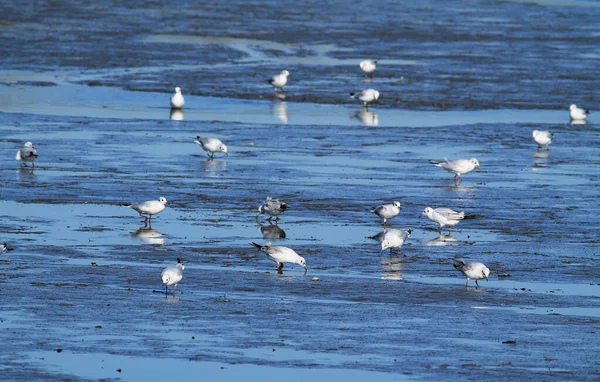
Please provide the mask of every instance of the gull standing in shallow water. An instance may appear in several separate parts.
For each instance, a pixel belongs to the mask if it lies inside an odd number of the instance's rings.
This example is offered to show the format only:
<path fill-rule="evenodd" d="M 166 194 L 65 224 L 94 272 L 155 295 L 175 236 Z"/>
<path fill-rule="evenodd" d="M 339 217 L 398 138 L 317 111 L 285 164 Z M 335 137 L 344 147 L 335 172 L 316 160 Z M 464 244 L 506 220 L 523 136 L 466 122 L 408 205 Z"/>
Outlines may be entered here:
<path fill-rule="evenodd" d="M 376 69 L 376 66 L 378 62 L 379 61 L 375 60 L 368 59 L 360 62 L 360 68 L 365 74 L 367 76 L 373 77 L 373 74 Z"/>
<path fill-rule="evenodd" d="M 172 110 L 173 109 L 182 109 L 185 103 L 183 95 L 181 93 L 181 88 L 176 86 L 175 90 L 175 94 L 171 97 L 170 102 Z"/>
<path fill-rule="evenodd" d="M 426 207 L 420 217 L 427 216 L 430 220 L 440 224 L 439 231 L 445 226 L 449 226 L 449 232 L 451 232 L 453 226 L 457 224 L 462 220 L 463 220 L 465 215 L 464 212 L 457 212 L 452 210 L 448 208 L 441 208 L 433 209 L 430 207 Z"/>
<path fill-rule="evenodd" d="M 478 280 L 486 278 L 485 279 L 489 281 L 489 277 L 490 271 L 485 265 L 479 262 L 471 262 L 465 263 L 459 260 L 455 260 L 453 265 L 455 269 L 459 271 L 467 277 L 466 285 L 468 288 L 468 280 L 475 280 L 477 288 L 478 286 Z"/>
<path fill-rule="evenodd" d="M 371 89 L 367 89 L 360 92 L 353 92 L 349 93 L 351 98 L 357 99 L 363 102 L 365 107 L 368 108 L 368 104 L 374 102 L 378 100 L 380 94 L 377 90 Z"/>
<path fill-rule="evenodd" d="M 429 162 L 433 164 L 438 167 L 440 167 L 451 173 L 455 174 L 454 179 L 459 178 L 459 182 L 462 182 L 462 175 L 470 172 L 476 168 L 481 168 L 481 166 L 476 158 L 473 158 L 469 160 L 465 159 L 461 159 L 450 161 L 446 158 L 444 158 L 444 161 L 438 161 L 430 160 Z"/>
<path fill-rule="evenodd" d="M 572 120 L 585 120 L 590 113 L 589 111 L 581 108 L 578 108 L 575 104 L 571 104 L 569 109 L 570 113 L 570 116 Z"/>
<path fill-rule="evenodd" d="M 532 136 L 534 140 L 537 144 L 538 145 L 538 149 L 542 148 L 542 146 L 546 145 L 546 150 L 549 150 L 549 144 L 550 144 L 552 140 L 553 134 L 548 131 L 543 131 L 533 130 L 532 135 Z"/>
<path fill-rule="evenodd" d="M 405 242 L 410 236 L 413 230 L 402 231 L 397 229 L 391 229 L 386 232 L 381 243 L 381 248 L 382 248 L 380 253 L 383 253 L 386 249 L 390 248 L 390 256 L 392 253 L 393 249 L 397 249 L 398 254 L 400 252 L 401 248 Z"/>
<path fill-rule="evenodd" d="M 279 75 L 276 75 L 269 79 L 268 82 L 270 84 L 276 89 L 280 89 L 284 91 L 283 87 L 287 84 L 287 79 L 290 74 L 287 70 L 283 70 Z"/>
<path fill-rule="evenodd" d="M 222 152 L 228 156 L 227 146 L 220 141 L 220 140 L 216 138 L 212 138 L 204 137 L 197 136 L 194 140 L 197 145 L 198 143 L 211 159 L 214 158 L 214 153 L 218 152 Z"/>
<path fill-rule="evenodd" d="M 262 213 L 266 213 L 271 216 L 267 219 L 270 223 L 272 217 L 276 217 L 275 221 L 277 222 L 279 218 L 278 216 L 284 212 L 287 208 L 287 204 L 277 199 L 272 199 L 271 197 L 267 197 L 265 201 L 262 205 L 258 207 L 258 212 L 256 216 L 258 218 Z"/>
<path fill-rule="evenodd" d="M 394 203 L 381 205 L 377 207 L 374 207 L 371 211 L 380 217 L 383 221 L 384 227 L 386 226 L 387 220 L 396 217 L 400 213 L 401 207 L 401 203 L 397 201 L 392 202 Z"/>
<path fill-rule="evenodd" d="M 279 274 L 281 275 L 284 263 L 300 264 L 305 270 L 304 274 L 308 273 L 305 259 L 297 254 L 293 249 L 283 246 L 274 246 L 272 247 L 267 245 L 263 246 L 252 241 L 252 243 L 255 247 L 266 254 L 268 258 L 277 263 L 277 269 Z"/>
<path fill-rule="evenodd" d="M 146 221 L 150 221 L 151 223 L 152 216 L 159 213 L 165 209 L 166 204 L 168 204 L 166 198 L 160 196 L 159 200 L 155 200 L 147 201 L 140 203 L 128 205 L 123 206 L 133 209 L 139 213 L 140 217 L 144 217 Z"/>
<path fill-rule="evenodd" d="M 162 271 L 161 276 L 163 286 L 165 286 L 165 295 L 169 294 L 168 293 L 168 286 L 172 285 L 174 286 L 173 291 L 173 295 L 175 295 L 177 284 L 182 280 L 183 276 L 184 265 L 181 263 L 181 259 L 178 257 L 176 266 L 166 268 Z"/>
<path fill-rule="evenodd" d="M 21 161 L 21 166 L 25 165 L 26 167 L 26 162 L 32 162 L 32 167 L 36 167 L 34 165 L 35 158 L 37 160 L 38 154 L 35 148 L 31 142 L 26 142 L 23 146 L 17 153 L 15 158 L 17 161 Z"/>

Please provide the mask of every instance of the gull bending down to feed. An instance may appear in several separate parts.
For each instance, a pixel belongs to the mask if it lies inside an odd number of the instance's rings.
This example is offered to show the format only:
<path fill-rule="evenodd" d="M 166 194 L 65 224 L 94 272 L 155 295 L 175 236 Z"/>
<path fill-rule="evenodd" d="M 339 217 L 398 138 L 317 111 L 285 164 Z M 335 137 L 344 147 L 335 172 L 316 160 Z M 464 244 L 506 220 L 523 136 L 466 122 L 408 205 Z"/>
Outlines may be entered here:
<path fill-rule="evenodd" d="M 532 135 L 532 136 L 534 140 L 537 144 L 538 145 L 538 149 L 542 148 L 542 146 L 546 146 L 546 150 L 549 150 L 549 144 L 550 144 L 552 140 L 553 134 L 548 131 L 543 131 L 533 130 Z"/>
<path fill-rule="evenodd" d="M 275 221 L 278 221 L 279 217 L 278 216 L 284 212 L 287 208 L 287 204 L 277 199 L 272 199 L 271 197 L 267 197 L 265 201 L 262 205 L 258 207 L 258 212 L 256 216 L 258 218 L 262 213 L 266 213 L 271 216 L 267 219 L 270 223 L 272 217 L 276 217 Z"/>
<path fill-rule="evenodd" d="M 478 286 L 478 280 L 485 279 L 489 281 L 489 277 L 490 271 L 485 265 L 479 262 L 471 262 L 465 263 L 459 260 L 455 260 L 453 265 L 455 269 L 459 271 L 467 277 L 466 285 L 468 288 L 468 280 L 475 280 L 477 288 Z"/>
<path fill-rule="evenodd" d="M 379 91 L 372 89 L 367 89 L 360 92 L 353 92 L 349 93 L 351 98 L 357 99 L 363 102 L 365 107 L 368 108 L 368 104 L 371 103 L 376 102 L 378 99 L 380 94 Z"/>
<path fill-rule="evenodd" d="M 386 226 L 387 220 L 396 217 L 400 213 L 401 207 L 401 203 L 397 201 L 392 202 L 394 203 L 388 204 L 384 204 L 374 208 L 371 211 L 380 217 L 383 221 L 384 227 Z"/>
<path fill-rule="evenodd" d="M 162 271 L 161 276 L 163 286 L 165 286 L 165 295 L 169 294 L 168 293 L 168 286 L 172 285 L 174 286 L 173 291 L 173 295 L 175 294 L 177 285 L 183 278 L 183 274 L 184 266 L 181 262 L 181 260 L 179 257 L 175 266 L 166 268 Z"/>
<path fill-rule="evenodd" d="M 194 139 L 195 143 L 199 144 L 211 159 L 214 157 L 214 153 L 219 152 L 223 152 L 228 157 L 228 150 L 226 145 L 222 143 L 219 139 L 215 138 L 203 137 L 198 136 Z"/>
<path fill-rule="evenodd" d="M 450 161 L 446 158 L 443 159 L 445 160 L 441 161 L 430 160 L 429 162 L 433 164 L 438 167 L 440 167 L 451 173 L 455 174 L 454 179 L 456 179 L 458 176 L 459 182 L 462 181 L 462 175 L 470 172 L 476 168 L 481 168 L 481 166 L 476 158 L 468 159 L 461 159 Z"/>
<path fill-rule="evenodd" d="M 393 249 L 397 249 L 398 254 L 400 252 L 401 248 L 405 242 L 410 236 L 412 232 L 410 229 L 406 231 L 395 229 L 391 229 L 386 232 L 381 243 L 381 248 L 382 248 L 380 253 L 383 253 L 386 249 L 390 248 L 390 256 L 392 253 Z"/>
<path fill-rule="evenodd" d="M 251 242 L 255 247 L 266 254 L 268 258 L 277 263 L 277 267 L 278 273 L 282 274 L 283 267 L 285 263 L 297 264 L 303 267 L 305 271 L 304 274 L 308 273 L 305 259 L 297 254 L 293 249 L 283 246 L 273 246 L 273 247 L 266 245 L 262 246 L 254 242 Z"/>

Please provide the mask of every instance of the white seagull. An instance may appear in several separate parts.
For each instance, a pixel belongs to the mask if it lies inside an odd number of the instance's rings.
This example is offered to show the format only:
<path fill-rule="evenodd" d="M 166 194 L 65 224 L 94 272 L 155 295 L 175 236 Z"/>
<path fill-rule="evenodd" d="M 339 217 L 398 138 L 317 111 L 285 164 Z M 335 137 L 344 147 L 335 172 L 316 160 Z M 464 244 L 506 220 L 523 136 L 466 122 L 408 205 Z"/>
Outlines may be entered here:
<path fill-rule="evenodd" d="M 275 221 L 278 221 L 279 217 L 278 216 L 284 212 L 287 208 L 287 204 L 277 199 L 272 199 L 271 197 L 267 197 L 265 201 L 262 205 L 258 207 L 258 212 L 256 216 L 258 218 L 262 213 L 266 213 L 271 216 L 266 220 L 271 221 L 272 217 L 276 217 Z"/>
<path fill-rule="evenodd" d="M 160 196 L 159 200 L 155 200 L 147 201 L 140 203 L 128 205 L 123 206 L 133 209 L 139 213 L 140 217 L 144 217 L 146 221 L 151 221 L 153 215 L 155 215 L 159 213 L 165 209 L 166 204 L 168 204 L 166 198 Z"/>
<path fill-rule="evenodd" d="M 382 248 L 380 253 L 383 253 L 386 249 L 390 248 L 390 256 L 393 249 L 397 249 L 398 254 L 401 248 L 406 240 L 410 237 L 412 230 L 403 231 L 396 229 L 391 229 L 386 232 L 381 243 L 381 248 Z"/>
<path fill-rule="evenodd" d="M 490 271 L 485 265 L 479 262 L 471 262 L 465 263 L 459 260 L 455 260 L 453 265 L 455 269 L 459 271 L 467 277 L 466 285 L 468 288 L 468 281 L 474 279 L 478 288 L 478 280 L 486 278 L 485 279 L 489 281 L 489 277 Z"/>
<path fill-rule="evenodd" d="M 386 226 L 387 220 L 396 217 L 400 213 L 401 207 L 401 203 L 397 201 L 392 202 L 394 203 L 381 205 L 377 207 L 374 207 L 371 211 L 380 217 L 383 221 L 384 227 Z"/>
<path fill-rule="evenodd" d="M 468 159 L 461 159 L 450 161 L 446 158 L 444 158 L 444 161 L 438 161 L 430 160 L 428 161 L 438 167 L 440 167 L 451 173 L 455 174 L 454 178 L 456 181 L 456 177 L 458 177 L 460 183 L 462 180 L 461 174 L 465 174 L 470 172 L 476 168 L 481 168 L 481 166 L 476 158 Z"/>
<path fill-rule="evenodd" d="M 439 231 L 445 226 L 450 226 L 449 231 L 451 232 L 453 226 L 457 224 L 462 220 L 463 220 L 465 215 L 464 212 L 457 212 L 452 210 L 448 208 L 439 208 L 433 209 L 430 207 L 426 207 L 420 217 L 426 216 L 431 220 L 439 224 L 440 226 Z"/>
<path fill-rule="evenodd" d="M 287 84 L 287 79 L 290 74 L 287 70 L 283 70 L 279 75 L 276 75 L 269 79 L 268 82 L 270 84 L 276 89 L 280 89 L 284 91 L 283 87 Z"/>
<path fill-rule="evenodd" d="M 169 294 L 168 293 L 168 286 L 172 285 L 174 286 L 173 291 L 173 295 L 175 294 L 177 285 L 183 278 L 183 274 L 184 266 L 181 261 L 178 257 L 176 266 L 166 268 L 162 271 L 161 276 L 163 286 L 165 286 L 165 295 Z"/>
<path fill-rule="evenodd" d="M 194 138 L 195 143 L 199 144 L 211 159 L 214 157 L 214 153 L 218 152 L 222 152 L 228 156 L 227 146 L 220 141 L 220 140 L 216 138 L 212 138 L 196 136 L 198 137 Z"/>
<path fill-rule="evenodd" d="M 571 104 L 569 108 L 571 120 L 585 120 L 590 113 L 589 111 L 581 108 L 578 108 L 575 104 Z"/>
<path fill-rule="evenodd" d="M 368 104 L 374 102 L 378 100 L 380 94 L 377 90 L 371 89 L 367 89 L 360 92 L 353 92 L 349 93 L 351 98 L 357 99 L 363 102 L 365 107 L 368 107 Z"/>
<path fill-rule="evenodd" d="M 282 273 L 284 263 L 288 263 L 297 264 L 301 265 L 305 270 L 304 274 L 308 273 L 305 259 L 297 254 L 293 249 L 283 246 L 274 246 L 272 247 L 267 245 L 263 246 L 254 242 L 251 242 L 255 247 L 266 254 L 268 258 L 277 263 L 277 267 L 278 273 Z"/>
<path fill-rule="evenodd" d="M 375 60 L 368 59 L 360 62 L 360 68 L 364 73 L 372 78 L 373 77 L 373 73 L 376 69 L 376 66 L 378 62 L 379 61 Z"/>
<path fill-rule="evenodd" d="M 17 153 L 15 158 L 17 161 L 21 161 L 21 166 L 25 165 L 26 167 L 26 162 L 32 162 L 32 166 L 34 167 L 34 162 L 38 155 L 37 151 L 31 142 L 26 142 L 23 146 Z"/>
<path fill-rule="evenodd" d="M 532 136 L 534 140 L 537 144 L 538 145 L 538 149 L 545 145 L 546 146 L 546 150 L 549 150 L 549 144 L 550 144 L 552 140 L 553 134 L 548 131 L 543 131 L 533 130 L 532 135 Z"/>
<path fill-rule="evenodd" d="M 176 86 L 175 90 L 175 94 L 171 97 L 170 102 L 172 110 L 173 109 L 182 109 L 185 103 L 183 95 L 181 93 L 181 88 Z"/>

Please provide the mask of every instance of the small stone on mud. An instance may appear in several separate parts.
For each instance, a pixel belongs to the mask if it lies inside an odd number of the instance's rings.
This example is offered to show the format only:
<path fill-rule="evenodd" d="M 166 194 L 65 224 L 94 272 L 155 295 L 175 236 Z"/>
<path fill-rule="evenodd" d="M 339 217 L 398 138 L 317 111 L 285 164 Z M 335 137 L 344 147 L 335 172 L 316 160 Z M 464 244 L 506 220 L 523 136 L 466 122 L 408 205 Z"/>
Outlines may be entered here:
<path fill-rule="evenodd" d="M 250 142 L 249 145 L 250 146 L 254 146 L 254 142 Z"/>
<path fill-rule="evenodd" d="M 61 353 L 63 351 L 61 350 L 63 349 L 60 348 L 56 349 L 57 354 L 58 353 Z"/>
<path fill-rule="evenodd" d="M 312 278 L 311 281 L 319 281 L 319 278 L 315 276 L 315 277 Z"/>
<path fill-rule="evenodd" d="M 516 340 L 506 340 L 508 341 L 503 341 L 502 344 L 515 344 L 517 343 Z"/>
<path fill-rule="evenodd" d="M 498 273 L 497 276 L 500 277 L 511 277 L 511 275 L 507 273 Z"/>
<path fill-rule="evenodd" d="M 100 325 L 96 325 L 95 328 L 99 328 L 98 329 L 103 327 Z"/>
<path fill-rule="evenodd" d="M 122 371 L 122 369 L 120 368 L 116 370 L 118 371 L 117 372 L 121 373 Z"/>
<path fill-rule="evenodd" d="M 97 266 L 97 263 L 93 261 L 91 263 L 92 266 Z"/>

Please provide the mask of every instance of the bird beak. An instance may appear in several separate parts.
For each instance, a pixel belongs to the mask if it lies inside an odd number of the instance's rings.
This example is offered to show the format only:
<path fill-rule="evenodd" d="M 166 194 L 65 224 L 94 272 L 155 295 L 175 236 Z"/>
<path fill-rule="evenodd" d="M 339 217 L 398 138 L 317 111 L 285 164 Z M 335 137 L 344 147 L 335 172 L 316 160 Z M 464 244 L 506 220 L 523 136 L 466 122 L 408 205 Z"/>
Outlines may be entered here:
<path fill-rule="evenodd" d="M 386 249 L 382 249 L 380 252 L 381 255 L 385 250 Z"/>
<path fill-rule="evenodd" d="M 478 165 L 477 168 L 482 168 L 482 166 L 480 165 Z"/>
<path fill-rule="evenodd" d="M 226 156 L 228 156 L 228 154 L 229 153 L 225 152 Z"/>
<path fill-rule="evenodd" d="M 307 268 L 305 265 L 304 269 L 305 269 L 304 275 L 308 274 L 307 273 Z"/>
<path fill-rule="evenodd" d="M 423 213 L 418 217 L 421 218 L 425 216 L 425 214 Z"/>

